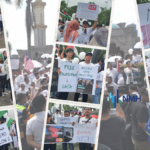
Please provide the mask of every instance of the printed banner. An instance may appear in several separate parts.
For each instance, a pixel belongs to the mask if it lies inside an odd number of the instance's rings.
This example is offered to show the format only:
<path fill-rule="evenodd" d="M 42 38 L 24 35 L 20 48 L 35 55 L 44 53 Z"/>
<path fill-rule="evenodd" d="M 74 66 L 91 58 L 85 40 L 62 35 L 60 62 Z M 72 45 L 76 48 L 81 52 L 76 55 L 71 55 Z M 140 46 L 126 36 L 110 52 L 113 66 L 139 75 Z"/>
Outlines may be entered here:
<path fill-rule="evenodd" d="M 77 90 L 77 92 L 86 94 L 90 94 L 95 95 L 96 79 L 98 70 L 98 66 L 83 66 L 79 65 L 78 81 Z"/>
<path fill-rule="evenodd" d="M 45 144 L 56 143 L 75 143 L 74 138 L 75 140 L 74 133 L 74 128 L 73 126 L 65 125 L 66 126 L 62 125 L 58 125 L 60 124 L 54 125 L 49 125 L 49 123 L 46 127 L 45 140 Z"/>
<path fill-rule="evenodd" d="M 150 3 L 146 3 L 142 4 L 138 4 L 138 9 L 140 21 L 142 36 L 144 48 L 150 48 Z"/>
<path fill-rule="evenodd" d="M 77 14 L 76 12 L 77 16 L 76 18 L 81 18 L 89 20 L 93 20 L 97 21 L 97 19 L 99 11 L 99 5 L 92 4 L 86 3 L 80 3 L 79 1 L 77 8 Z"/>
<path fill-rule="evenodd" d="M 76 92 L 77 80 L 78 64 L 71 63 L 61 62 L 60 71 L 61 69 L 61 74 L 59 75 L 58 84 L 58 92 Z"/>
<path fill-rule="evenodd" d="M 12 139 L 10 135 L 9 136 L 9 131 L 6 123 L 4 123 L 0 125 L 0 146 L 4 145 L 8 143 L 11 143 L 12 141 Z"/>
<path fill-rule="evenodd" d="M 57 91 L 58 79 L 58 59 L 54 59 L 53 73 L 52 78 L 51 91 L 52 92 L 56 92 Z"/>

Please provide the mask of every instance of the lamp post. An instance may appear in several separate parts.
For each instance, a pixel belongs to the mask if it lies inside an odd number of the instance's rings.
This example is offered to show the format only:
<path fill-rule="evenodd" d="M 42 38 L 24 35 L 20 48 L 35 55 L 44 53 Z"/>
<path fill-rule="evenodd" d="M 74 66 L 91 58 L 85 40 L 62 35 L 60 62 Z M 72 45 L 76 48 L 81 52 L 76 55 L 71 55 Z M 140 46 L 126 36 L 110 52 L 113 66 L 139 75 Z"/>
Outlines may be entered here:
<path fill-rule="evenodd" d="M 105 13 L 105 27 L 106 25 L 106 12 Z M 107 11 L 107 3 L 109 2 L 105 1 L 106 5 L 106 9 Z"/>

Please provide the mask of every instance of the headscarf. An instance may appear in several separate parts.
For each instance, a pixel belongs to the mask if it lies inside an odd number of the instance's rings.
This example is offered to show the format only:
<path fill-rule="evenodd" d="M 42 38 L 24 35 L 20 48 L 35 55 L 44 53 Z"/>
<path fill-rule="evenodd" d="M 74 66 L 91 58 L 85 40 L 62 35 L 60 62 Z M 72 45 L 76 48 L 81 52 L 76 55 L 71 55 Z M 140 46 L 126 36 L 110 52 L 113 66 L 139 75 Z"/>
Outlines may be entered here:
<path fill-rule="evenodd" d="M 79 23 L 75 20 L 74 20 L 70 22 L 69 23 L 67 27 L 66 32 L 64 36 L 64 42 L 68 42 L 71 36 L 73 36 L 72 40 L 72 44 L 74 42 L 79 35 L 78 31 L 77 31 L 79 28 Z"/>

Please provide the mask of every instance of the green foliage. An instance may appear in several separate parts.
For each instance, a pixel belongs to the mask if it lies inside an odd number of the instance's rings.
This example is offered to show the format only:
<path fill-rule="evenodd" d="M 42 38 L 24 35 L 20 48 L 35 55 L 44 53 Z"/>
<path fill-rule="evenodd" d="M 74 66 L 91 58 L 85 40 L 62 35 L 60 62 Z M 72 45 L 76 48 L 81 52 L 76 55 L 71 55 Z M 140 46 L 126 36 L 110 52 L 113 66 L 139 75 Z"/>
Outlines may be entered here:
<path fill-rule="evenodd" d="M 148 59 L 148 56 L 145 56 L 145 59 Z"/>
<path fill-rule="evenodd" d="M 53 103 L 49 103 L 49 107 L 50 113 L 52 108 L 55 104 Z"/>
<path fill-rule="evenodd" d="M 61 10 L 62 11 L 67 9 L 67 6 L 66 1 L 61 1 L 60 11 Z"/>
<path fill-rule="evenodd" d="M 150 0 L 137 0 L 137 4 L 149 3 L 150 1 Z"/>
<path fill-rule="evenodd" d="M 100 59 L 98 60 L 103 60 L 104 58 L 105 53 L 106 55 L 106 50 L 100 50 L 99 54 L 97 58 L 97 60 Z"/>
<path fill-rule="evenodd" d="M 80 47 L 76 47 L 76 48 L 78 52 L 78 54 L 82 52 L 88 53 L 86 52 L 91 52 L 91 48 L 86 48 Z"/>
<path fill-rule="evenodd" d="M 68 111 L 73 110 L 79 111 L 79 107 L 75 106 L 72 106 L 72 107 L 68 105 L 63 105 L 63 107 L 64 111 Z"/>
<path fill-rule="evenodd" d="M 101 24 L 105 24 L 105 26 L 109 26 L 110 22 L 111 10 L 111 8 L 107 10 L 106 9 L 106 8 L 99 7 L 101 8 L 101 12 L 98 16 L 98 23 Z"/>

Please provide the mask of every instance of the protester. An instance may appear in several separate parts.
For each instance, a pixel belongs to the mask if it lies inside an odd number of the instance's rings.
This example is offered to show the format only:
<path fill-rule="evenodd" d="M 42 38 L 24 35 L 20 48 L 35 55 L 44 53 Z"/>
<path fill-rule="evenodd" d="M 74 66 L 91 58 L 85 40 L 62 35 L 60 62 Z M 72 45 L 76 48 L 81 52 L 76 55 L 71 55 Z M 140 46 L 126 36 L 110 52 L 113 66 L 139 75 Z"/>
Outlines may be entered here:
<path fill-rule="evenodd" d="M 53 116 L 54 122 L 57 123 L 57 117 L 61 117 L 59 109 L 56 109 L 56 112 Z"/>

